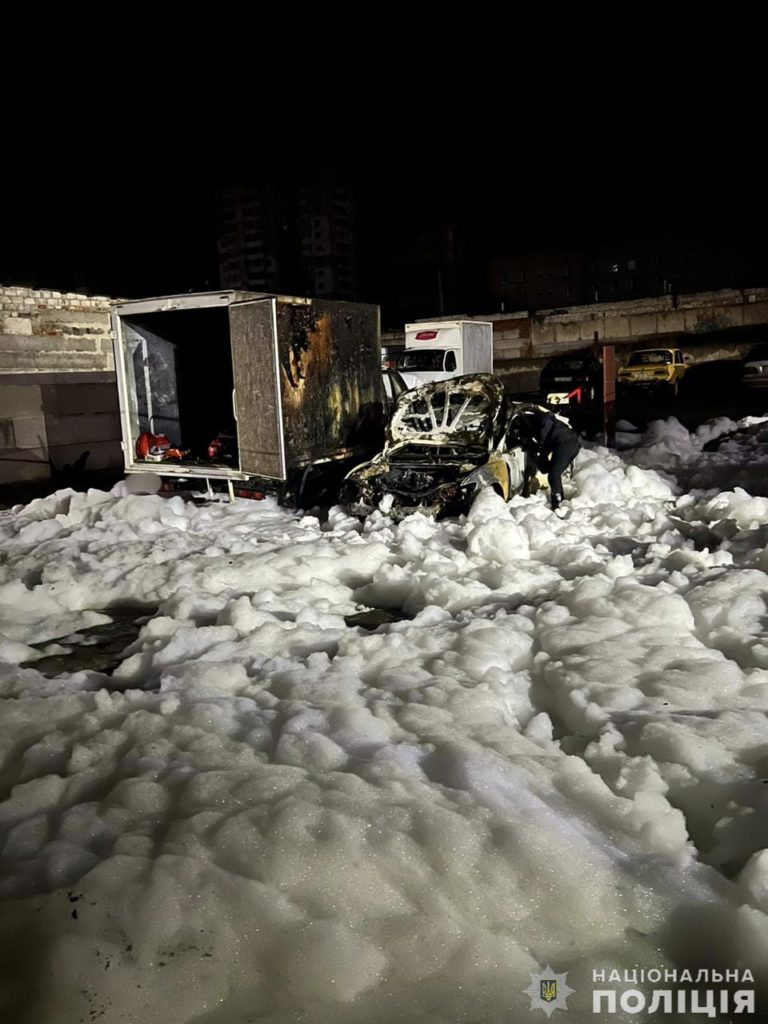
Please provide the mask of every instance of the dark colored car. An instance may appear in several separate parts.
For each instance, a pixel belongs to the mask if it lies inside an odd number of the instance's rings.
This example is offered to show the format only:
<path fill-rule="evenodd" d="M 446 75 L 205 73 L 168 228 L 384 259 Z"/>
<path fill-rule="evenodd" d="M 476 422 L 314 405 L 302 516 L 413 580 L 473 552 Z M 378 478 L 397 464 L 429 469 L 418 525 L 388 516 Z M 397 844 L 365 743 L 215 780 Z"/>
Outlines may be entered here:
<path fill-rule="evenodd" d="M 551 406 L 577 406 L 588 405 L 601 400 L 602 392 L 602 366 L 595 356 L 590 353 L 571 353 L 554 357 L 543 369 L 540 376 L 539 388 L 544 401 Z"/>

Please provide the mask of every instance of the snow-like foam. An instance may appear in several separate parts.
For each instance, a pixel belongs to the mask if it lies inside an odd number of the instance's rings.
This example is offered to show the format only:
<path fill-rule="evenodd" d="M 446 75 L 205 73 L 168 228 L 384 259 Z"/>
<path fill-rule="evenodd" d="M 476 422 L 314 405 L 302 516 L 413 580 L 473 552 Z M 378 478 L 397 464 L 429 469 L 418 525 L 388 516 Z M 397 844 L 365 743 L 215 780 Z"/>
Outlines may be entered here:
<path fill-rule="evenodd" d="M 541 496 L 505 502 L 488 491 L 465 518 L 438 522 L 416 515 L 394 524 L 381 509 L 362 524 L 337 508 L 324 521 L 279 509 L 271 500 L 198 507 L 119 486 L 113 494 L 60 492 L 0 520 L 0 705 L 2 950 L 9 1004 L 19 1020 L 185 1022 L 510 1021 L 528 1014 L 530 973 L 549 963 L 568 974 L 573 1020 L 591 1019 L 591 970 L 667 966 L 695 959 L 764 972 L 768 933 L 765 718 L 768 708 L 768 644 L 765 637 L 767 499 L 748 488 L 712 493 L 727 458 L 703 446 L 737 427 L 721 421 L 691 434 L 672 420 L 639 435 L 626 423 L 622 455 L 590 446 L 578 456 L 560 519 Z M 85 669 L 51 676 L 40 669 L 126 608 L 135 608 L 135 633 L 113 673 Z M 698 923 L 681 941 L 681 920 Z M 756 440 L 751 462 L 763 465 Z M 695 475 L 702 490 L 685 492 Z"/>

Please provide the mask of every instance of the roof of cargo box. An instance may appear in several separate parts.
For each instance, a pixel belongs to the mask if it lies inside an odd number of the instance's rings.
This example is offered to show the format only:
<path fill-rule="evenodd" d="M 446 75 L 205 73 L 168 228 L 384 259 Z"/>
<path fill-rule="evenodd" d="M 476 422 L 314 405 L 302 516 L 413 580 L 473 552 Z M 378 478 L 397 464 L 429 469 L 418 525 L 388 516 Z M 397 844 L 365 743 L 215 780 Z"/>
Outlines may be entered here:
<path fill-rule="evenodd" d="M 316 300 L 312 298 L 242 290 L 223 289 L 216 291 L 189 293 L 129 300 L 118 300 L 113 303 L 113 311 L 120 316 L 128 316 L 177 310 L 218 307 L 254 300 L 275 298 L 278 303 L 294 305 L 310 305 Z M 358 303 L 338 303 L 345 305 L 361 305 Z"/>
<path fill-rule="evenodd" d="M 469 319 L 457 319 L 453 320 L 419 321 L 414 323 L 409 323 L 404 326 L 406 331 L 414 330 L 418 331 L 425 330 L 434 330 L 459 327 L 465 324 L 488 326 L 493 326 L 489 321 L 485 321 Z"/>
<path fill-rule="evenodd" d="M 223 289 L 215 291 L 170 295 L 129 300 L 119 300 L 113 303 L 113 310 L 120 315 L 128 315 L 153 312 L 169 311 L 179 309 L 189 309 L 229 305 L 235 302 L 267 297 L 261 293 Z"/>
<path fill-rule="evenodd" d="M 224 289 L 216 291 L 180 294 L 129 300 L 119 300 L 113 303 L 113 309 L 119 314 L 129 314 L 200 308 L 230 305 L 234 303 L 262 299 L 275 298 L 279 301 L 299 304 L 310 303 L 311 299 L 299 297 L 280 295 L 273 293 L 255 292 L 243 290 Z"/>

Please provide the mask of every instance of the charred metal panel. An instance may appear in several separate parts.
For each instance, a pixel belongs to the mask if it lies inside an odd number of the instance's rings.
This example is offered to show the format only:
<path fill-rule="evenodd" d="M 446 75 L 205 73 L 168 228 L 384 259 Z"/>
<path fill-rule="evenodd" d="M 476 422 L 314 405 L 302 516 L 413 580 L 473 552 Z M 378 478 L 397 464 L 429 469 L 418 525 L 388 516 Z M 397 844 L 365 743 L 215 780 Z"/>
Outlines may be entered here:
<path fill-rule="evenodd" d="M 464 445 L 484 445 L 493 434 L 502 405 L 503 389 L 500 381 L 489 374 L 472 374 L 422 385 L 401 395 L 397 402 L 389 427 L 390 438 L 394 442 L 417 438 L 422 442 L 447 443 L 452 440 Z"/>
<path fill-rule="evenodd" d="M 323 459 L 338 458 L 349 454 L 374 451 L 381 447 L 384 426 L 383 387 L 380 365 L 379 307 L 358 304 L 315 300 L 309 302 L 277 301 L 278 350 L 286 459 L 289 466 L 298 467 Z"/>
<path fill-rule="evenodd" d="M 270 479 L 285 480 L 286 466 L 282 432 L 282 415 L 277 384 L 276 342 L 275 333 L 275 300 L 270 298 L 231 305 L 230 310 L 231 340 L 240 467 L 242 471 Z"/>

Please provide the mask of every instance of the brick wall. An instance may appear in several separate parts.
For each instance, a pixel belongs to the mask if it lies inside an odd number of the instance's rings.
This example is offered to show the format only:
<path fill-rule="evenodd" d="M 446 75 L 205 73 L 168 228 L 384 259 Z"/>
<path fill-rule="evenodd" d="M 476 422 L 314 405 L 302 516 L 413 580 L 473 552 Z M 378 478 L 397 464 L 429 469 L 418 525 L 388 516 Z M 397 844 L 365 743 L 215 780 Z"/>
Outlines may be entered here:
<path fill-rule="evenodd" d="M 86 471 L 115 470 L 122 464 L 117 394 L 114 371 L 109 298 L 16 287 L 0 287 L 0 484 L 47 480 L 53 475 L 58 481 L 65 468 L 84 458 Z"/>
<path fill-rule="evenodd" d="M 114 371 L 110 317 L 110 299 L 44 290 L 0 286 L 0 373 Z"/>

